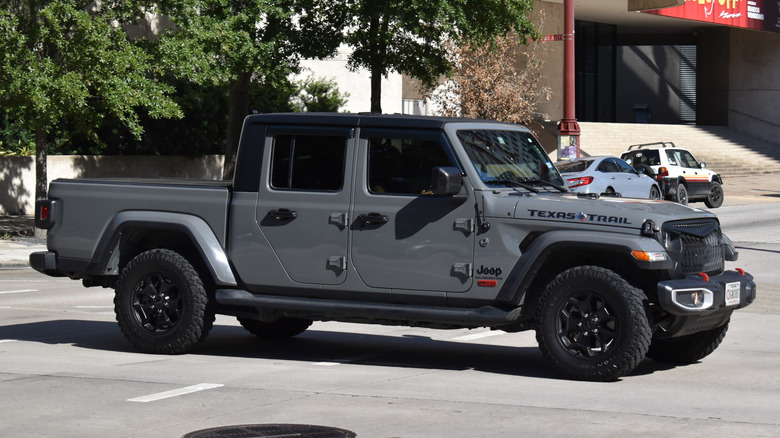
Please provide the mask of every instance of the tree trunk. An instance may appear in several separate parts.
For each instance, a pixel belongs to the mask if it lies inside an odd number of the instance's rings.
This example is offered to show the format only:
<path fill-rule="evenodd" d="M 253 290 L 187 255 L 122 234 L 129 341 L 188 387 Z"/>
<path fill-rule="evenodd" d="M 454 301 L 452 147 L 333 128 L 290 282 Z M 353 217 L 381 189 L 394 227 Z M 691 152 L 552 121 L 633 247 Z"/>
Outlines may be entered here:
<path fill-rule="evenodd" d="M 371 72 L 371 113 L 382 113 L 381 104 L 381 85 L 382 75 L 381 70 L 376 68 L 372 67 Z"/>
<path fill-rule="evenodd" d="M 235 162 L 244 118 L 248 115 L 249 101 L 249 88 L 252 72 L 240 75 L 237 79 L 230 82 L 229 87 L 229 115 L 227 129 L 227 142 L 225 152 L 223 171 L 223 179 L 232 179 L 235 171 Z"/>
<path fill-rule="evenodd" d="M 35 163 L 36 175 L 35 200 L 46 199 L 47 197 L 48 182 L 47 169 L 48 143 L 46 127 L 39 123 L 35 123 L 35 130 L 36 158 Z"/>

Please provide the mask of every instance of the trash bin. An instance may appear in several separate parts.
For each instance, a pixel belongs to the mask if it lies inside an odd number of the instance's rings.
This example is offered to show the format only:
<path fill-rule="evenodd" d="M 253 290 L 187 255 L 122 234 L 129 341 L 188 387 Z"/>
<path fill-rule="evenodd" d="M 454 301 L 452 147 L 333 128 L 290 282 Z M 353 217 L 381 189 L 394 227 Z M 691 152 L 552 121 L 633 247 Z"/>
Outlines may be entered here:
<path fill-rule="evenodd" d="M 634 104 L 633 108 L 635 116 L 635 123 L 649 123 L 650 117 L 650 112 L 648 104 Z"/>

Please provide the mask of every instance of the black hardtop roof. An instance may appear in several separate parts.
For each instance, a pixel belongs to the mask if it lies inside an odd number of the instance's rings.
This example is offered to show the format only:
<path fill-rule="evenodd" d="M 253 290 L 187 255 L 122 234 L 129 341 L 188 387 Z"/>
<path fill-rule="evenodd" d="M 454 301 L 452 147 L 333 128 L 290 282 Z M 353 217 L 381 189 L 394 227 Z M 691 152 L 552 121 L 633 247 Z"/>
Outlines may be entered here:
<path fill-rule="evenodd" d="M 473 123 L 500 123 L 515 127 L 522 126 L 490 120 L 465 118 L 444 117 L 413 115 L 399 114 L 355 113 L 311 113 L 302 112 L 298 113 L 282 113 L 254 114 L 247 117 L 246 123 L 301 124 L 311 125 L 334 126 L 377 127 L 384 128 L 399 127 L 425 129 L 439 129 L 448 123 L 460 122 Z"/>

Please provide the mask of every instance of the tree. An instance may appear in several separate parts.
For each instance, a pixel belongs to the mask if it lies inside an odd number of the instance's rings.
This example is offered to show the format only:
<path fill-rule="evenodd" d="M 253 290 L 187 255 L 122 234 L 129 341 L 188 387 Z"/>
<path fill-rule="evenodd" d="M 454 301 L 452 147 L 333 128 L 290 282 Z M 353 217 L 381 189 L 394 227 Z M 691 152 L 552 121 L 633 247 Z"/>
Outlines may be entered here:
<path fill-rule="evenodd" d="M 350 4 L 350 23 L 347 29 L 346 43 L 353 49 L 348 62 L 351 69 L 366 68 L 371 74 L 371 112 L 381 112 L 381 81 L 389 72 L 394 71 L 419 79 L 425 86 L 432 87 L 441 75 L 448 75 L 452 70 L 454 61 L 448 56 L 447 42 L 452 40 L 463 41 L 469 44 L 481 44 L 492 42 L 496 36 L 502 36 L 512 31 L 523 37 L 535 34 L 527 14 L 532 10 L 532 0 L 353 0 Z"/>
<path fill-rule="evenodd" d="M 342 39 L 345 7 L 327 0 L 162 0 L 144 10 L 155 10 L 170 17 L 176 27 L 167 33 L 160 46 L 162 58 L 189 71 L 181 72 L 201 81 L 228 84 L 229 103 L 224 178 L 232 177 L 242 122 L 249 111 L 250 86 L 252 82 L 263 82 L 268 78 L 279 78 L 298 71 L 298 62 L 303 58 L 325 57 L 333 53 Z M 194 58 L 190 56 L 181 57 L 180 53 L 197 54 Z"/>
<path fill-rule="evenodd" d="M 432 106 L 439 109 L 438 114 L 445 116 L 457 116 L 498 120 L 513 123 L 528 124 L 534 120 L 537 104 L 550 99 L 551 89 L 541 85 L 541 70 L 543 57 L 539 55 L 539 42 L 534 42 L 523 51 L 513 35 L 496 38 L 495 43 L 478 46 L 461 45 L 453 48 L 451 56 L 456 67 L 452 77 L 427 97 Z"/>
<path fill-rule="evenodd" d="M 335 81 L 321 78 L 309 77 L 300 82 L 297 87 L 296 94 L 290 97 L 295 110 L 303 112 L 336 112 L 347 103 L 348 93 L 340 93 L 338 89 Z"/>
<path fill-rule="evenodd" d="M 181 116 L 179 109 L 170 98 L 171 88 L 155 79 L 156 70 L 153 57 L 139 45 L 130 40 L 120 25 L 116 25 L 123 16 L 106 1 L 100 6 L 90 0 L 5 0 L 0 11 L 0 103 L 6 114 L 34 135 L 36 154 L 36 200 L 47 196 L 47 159 L 50 134 L 67 121 L 80 131 L 94 138 L 96 129 L 108 113 L 117 117 L 135 137 L 140 137 L 143 129 L 139 122 L 139 111 L 144 111 L 154 118 Z"/>

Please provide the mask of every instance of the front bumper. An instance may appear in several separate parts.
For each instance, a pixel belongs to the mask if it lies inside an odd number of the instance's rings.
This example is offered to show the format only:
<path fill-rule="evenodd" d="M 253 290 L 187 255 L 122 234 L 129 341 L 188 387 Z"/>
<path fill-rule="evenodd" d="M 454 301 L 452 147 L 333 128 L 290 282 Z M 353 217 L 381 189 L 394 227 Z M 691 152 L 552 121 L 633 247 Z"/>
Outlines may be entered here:
<path fill-rule="evenodd" d="M 716 276 L 690 275 L 683 279 L 670 280 L 659 282 L 657 286 L 659 304 L 666 313 L 672 315 L 671 322 L 665 329 L 667 335 L 674 336 L 681 336 L 715 328 L 727 322 L 734 310 L 748 306 L 756 299 L 756 286 L 753 276 L 741 271 L 726 271 Z"/>

